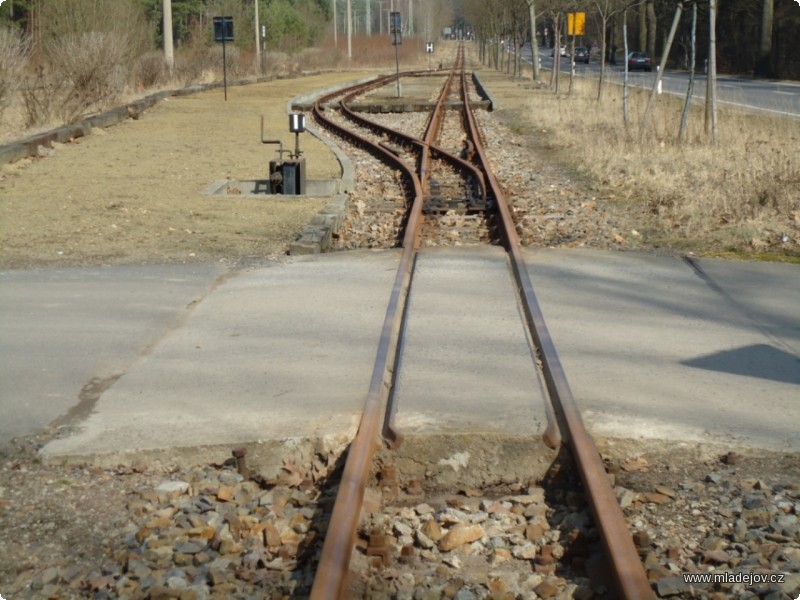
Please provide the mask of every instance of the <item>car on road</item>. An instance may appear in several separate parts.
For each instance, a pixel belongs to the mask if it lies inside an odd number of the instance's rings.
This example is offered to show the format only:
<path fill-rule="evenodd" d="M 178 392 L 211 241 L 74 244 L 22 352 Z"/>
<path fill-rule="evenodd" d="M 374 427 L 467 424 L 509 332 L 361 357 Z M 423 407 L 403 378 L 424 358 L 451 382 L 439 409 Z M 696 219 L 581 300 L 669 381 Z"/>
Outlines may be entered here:
<path fill-rule="evenodd" d="M 584 47 L 578 47 L 574 49 L 573 59 L 575 63 L 582 62 L 589 65 L 590 59 L 590 52 L 588 48 Z"/>
<path fill-rule="evenodd" d="M 628 70 L 631 71 L 642 69 L 648 72 L 652 71 L 652 60 L 648 52 L 631 52 L 628 56 L 627 60 Z"/>
<path fill-rule="evenodd" d="M 567 56 L 567 49 L 565 45 L 561 45 L 559 49 L 560 56 L 565 57 Z M 555 46 L 552 50 L 551 56 L 554 57 L 556 56 L 556 48 Z"/>

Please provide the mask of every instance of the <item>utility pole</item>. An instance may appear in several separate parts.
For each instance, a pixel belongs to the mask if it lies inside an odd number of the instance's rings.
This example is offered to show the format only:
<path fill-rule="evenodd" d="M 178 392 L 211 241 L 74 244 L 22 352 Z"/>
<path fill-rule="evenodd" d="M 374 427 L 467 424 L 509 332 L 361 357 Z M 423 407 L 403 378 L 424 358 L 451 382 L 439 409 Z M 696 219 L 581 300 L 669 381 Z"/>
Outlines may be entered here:
<path fill-rule="evenodd" d="M 337 15 L 337 11 L 336 0 L 332 0 L 333 14 L 334 38 L 334 45 L 338 50 L 338 36 Z"/>
<path fill-rule="evenodd" d="M 371 37 L 371 6 L 372 0 L 366 0 L 366 11 L 365 15 L 366 25 L 366 35 Z"/>
<path fill-rule="evenodd" d="M 254 7 L 255 15 L 254 13 L 255 27 L 255 39 L 256 59 L 256 63 L 259 67 L 260 70 L 261 62 L 260 33 L 259 16 L 259 0 L 254 0 Z"/>
<path fill-rule="evenodd" d="M 171 0 L 163 0 L 162 6 L 163 10 L 163 36 L 164 58 L 170 77 L 172 76 L 174 65 L 174 56 Z"/>
<path fill-rule="evenodd" d="M 348 55 L 348 59 L 352 59 L 352 44 L 351 40 L 352 34 L 352 13 L 351 0 L 347 0 L 347 39 Z"/>

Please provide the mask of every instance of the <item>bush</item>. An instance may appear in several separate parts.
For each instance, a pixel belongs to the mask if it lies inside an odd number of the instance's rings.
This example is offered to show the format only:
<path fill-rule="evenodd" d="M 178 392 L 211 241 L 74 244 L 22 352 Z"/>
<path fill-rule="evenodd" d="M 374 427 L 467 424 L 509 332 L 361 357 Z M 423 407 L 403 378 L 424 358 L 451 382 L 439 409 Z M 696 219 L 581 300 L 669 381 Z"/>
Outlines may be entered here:
<path fill-rule="evenodd" d="M 138 90 L 156 88 L 164 84 L 167 78 L 167 70 L 163 52 L 159 51 L 152 51 L 146 53 L 139 57 L 136 65 L 134 74 L 135 82 L 135 88 Z"/>
<path fill-rule="evenodd" d="M 125 59 L 130 54 L 126 38 L 107 33 L 93 32 L 68 35 L 61 38 L 50 40 L 47 46 L 47 54 L 53 73 L 64 79 L 62 104 L 57 115 L 63 122 L 72 122 L 85 113 L 104 109 L 112 105 L 124 91 L 129 72 Z"/>
<path fill-rule="evenodd" d="M 17 31 L 7 28 L 0 28 L 0 121 L 4 112 L 9 107 L 18 88 L 28 61 L 30 53 L 28 41 Z"/>
<path fill-rule="evenodd" d="M 35 76 L 26 77 L 22 85 L 22 94 L 25 111 L 25 126 L 30 128 L 52 123 L 55 119 L 55 114 L 64 96 L 64 79 L 48 77 L 43 66 L 36 70 Z"/>

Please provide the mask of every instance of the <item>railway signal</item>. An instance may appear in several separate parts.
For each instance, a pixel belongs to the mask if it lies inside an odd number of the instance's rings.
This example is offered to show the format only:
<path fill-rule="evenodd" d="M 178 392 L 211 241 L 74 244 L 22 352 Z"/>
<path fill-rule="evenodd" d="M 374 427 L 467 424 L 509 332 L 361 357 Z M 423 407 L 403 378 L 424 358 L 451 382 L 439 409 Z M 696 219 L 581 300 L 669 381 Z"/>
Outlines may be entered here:
<path fill-rule="evenodd" d="M 227 102 L 227 71 L 226 48 L 226 42 L 234 41 L 233 17 L 229 16 L 214 16 L 213 21 L 215 42 L 223 43 L 223 68 L 224 90 L 224 98 Z"/>
<path fill-rule="evenodd" d="M 397 84 L 397 97 L 401 97 L 400 84 L 398 47 L 402 42 L 402 34 L 401 13 L 397 11 L 390 12 L 390 32 L 392 40 L 392 44 L 395 46 L 396 62 Z"/>

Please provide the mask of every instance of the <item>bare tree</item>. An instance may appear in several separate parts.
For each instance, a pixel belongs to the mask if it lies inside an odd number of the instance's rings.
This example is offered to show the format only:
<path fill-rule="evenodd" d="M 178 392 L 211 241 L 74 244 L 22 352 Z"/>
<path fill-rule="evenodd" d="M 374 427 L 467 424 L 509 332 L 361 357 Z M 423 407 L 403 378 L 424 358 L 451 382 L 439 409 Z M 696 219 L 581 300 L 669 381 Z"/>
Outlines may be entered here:
<path fill-rule="evenodd" d="M 562 13 L 556 9 L 551 9 L 551 15 L 553 26 L 554 45 L 553 50 L 553 66 L 549 84 L 549 88 L 557 94 L 560 90 L 560 77 L 561 55 L 560 51 L 562 30 Z"/>
<path fill-rule="evenodd" d="M 539 60 L 539 50 L 537 32 L 536 19 L 535 0 L 526 0 L 529 11 L 529 20 L 531 36 L 532 81 L 540 81 L 541 78 Z"/>
<path fill-rule="evenodd" d="M 647 123 L 659 89 L 670 50 L 680 19 L 684 3 L 680 0 L 677 5 L 669 35 L 661 59 L 648 103 L 640 127 L 639 140 L 642 141 L 646 128 Z"/>
<path fill-rule="evenodd" d="M 623 78 L 623 119 L 626 129 L 630 121 L 629 106 L 629 73 L 627 57 L 628 53 L 628 42 L 627 19 L 627 4 L 623 10 L 623 22 L 622 26 L 623 34 L 623 49 L 625 57 L 624 61 Z M 642 9 L 642 5 L 640 4 L 640 12 Z"/>
<path fill-rule="evenodd" d="M 647 10 L 646 3 L 642 2 L 639 6 L 637 13 L 638 21 L 638 38 L 636 47 L 639 51 L 643 51 L 647 46 Z"/>
<path fill-rule="evenodd" d="M 641 5 L 642 0 L 593 0 L 601 21 L 601 57 L 600 72 L 598 82 L 598 87 L 597 100 L 601 102 L 603 98 L 606 69 L 607 39 L 609 27 L 609 22 L 615 22 L 618 14 L 637 4 Z M 612 41 L 612 53 L 616 53 L 616 42 Z"/>
<path fill-rule="evenodd" d="M 655 0 L 646 0 L 645 2 L 647 17 L 647 50 L 653 58 L 656 54 L 657 20 L 655 8 Z"/>
<path fill-rule="evenodd" d="M 688 117 L 693 91 L 695 75 L 696 59 L 696 36 L 697 14 L 697 0 L 692 2 L 692 13 L 690 37 L 689 81 L 683 109 L 679 133 L 679 139 L 685 142 Z"/>
<path fill-rule="evenodd" d="M 5 110 L 12 104 L 12 99 L 20 85 L 23 74 L 27 66 L 30 54 L 30 41 L 18 31 L 10 28 L 0 27 L 0 120 Z"/>
<path fill-rule="evenodd" d="M 452 13 L 450 5 L 444 0 L 429 0 L 420 4 L 416 8 L 418 21 L 421 25 L 421 35 L 428 41 L 433 41 L 438 34 L 448 24 L 452 22 Z"/>
<path fill-rule="evenodd" d="M 527 18 L 528 10 L 527 2 L 524 0 L 515 0 L 513 5 L 512 20 L 514 43 L 514 77 L 521 77 L 522 73 L 521 56 L 521 49 L 524 44 L 528 27 L 528 22 Z"/>
<path fill-rule="evenodd" d="M 771 62 L 772 46 L 772 37 L 774 6 L 774 0 L 762 0 L 762 11 L 758 57 L 756 67 L 755 74 L 763 76 L 771 76 L 773 73 Z"/>
<path fill-rule="evenodd" d="M 712 143 L 716 144 L 718 140 L 717 115 L 716 88 L 716 0 L 709 0 L 709 42 L 707 84 L 706 97 L 705 130 L 706 134 L 711 133 Z"/>

